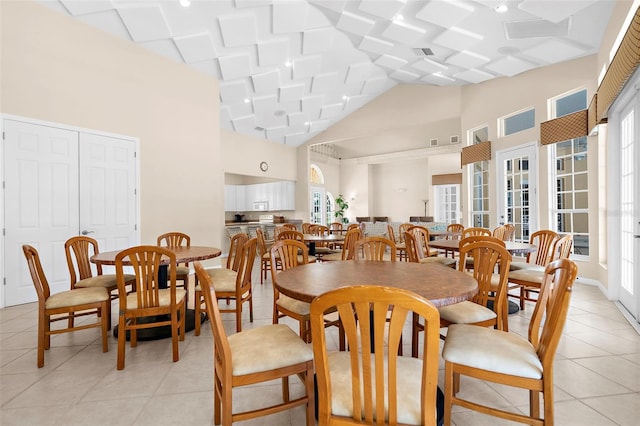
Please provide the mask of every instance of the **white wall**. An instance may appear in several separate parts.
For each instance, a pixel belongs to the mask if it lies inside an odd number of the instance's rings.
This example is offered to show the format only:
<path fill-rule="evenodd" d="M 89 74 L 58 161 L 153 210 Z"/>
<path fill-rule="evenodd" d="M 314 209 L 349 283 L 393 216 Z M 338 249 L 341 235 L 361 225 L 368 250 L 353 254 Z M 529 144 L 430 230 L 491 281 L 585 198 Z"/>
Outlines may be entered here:
<path fill-rule="evenodd" d="M 1 17 L 1 53 L 0 112 L 41 120 L 136 137 L 140 139 L 140 225 L 142 243 L 156 244 L 156 236 L 175 229 L 191 235 L 193 245 L 221 245 L 221 231 L 218 224 L 223 222 L 223 179 L 219 132 L 218 82 L 213 78 L 104 32 L 95 29 L 45 6 L 29 1 L 4 1 L 0 3 Z"/>

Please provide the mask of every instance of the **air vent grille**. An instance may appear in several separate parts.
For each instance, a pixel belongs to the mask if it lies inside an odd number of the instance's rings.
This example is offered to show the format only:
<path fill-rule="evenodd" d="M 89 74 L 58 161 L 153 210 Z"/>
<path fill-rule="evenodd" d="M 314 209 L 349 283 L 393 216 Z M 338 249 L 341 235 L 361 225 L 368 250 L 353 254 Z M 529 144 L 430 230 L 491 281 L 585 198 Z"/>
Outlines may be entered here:
<path fill-rule="evenodd" d="M 414 48 L 414 53 L 415 53 L 419 56 L 432 56 L 434 55 L 433 51 L 429 48 Z"/>
<path fill-rule="evenodd" d="M 453 135 L 455 136 L 450 136 L 450 143 L 453 144 L 458 144 L 460 141 L 460 139 L 458 135 Z"/>
<path fill-rule="evenodd" d="M 438 146 L 438 139 L 430 139 L 429 144 L 429 146 L 434 147 L 434 146 Z"/>

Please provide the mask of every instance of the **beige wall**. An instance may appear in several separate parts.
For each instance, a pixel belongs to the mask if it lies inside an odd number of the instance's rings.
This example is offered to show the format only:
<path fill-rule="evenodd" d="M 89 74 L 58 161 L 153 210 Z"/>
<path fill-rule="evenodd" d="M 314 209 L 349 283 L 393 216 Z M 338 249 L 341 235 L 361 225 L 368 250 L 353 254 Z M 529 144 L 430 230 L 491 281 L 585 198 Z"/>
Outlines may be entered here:
<path fill-rule="evenodd" d="M 227 130 L 222 128 L 221 132 L 222 154 L 223 161 L 222 166 L 223 172 L 271 179 L 289 180 L 296 181 L 299 173 L 296 165 L 297 151 L 295 148 L 279 143 L 267 141 Z M 267 162 L 269 166 L 267 172 L 262 172 L 259 167 L 262 161 Z"/>
<path fill-rule="evenodd" d="M 191 234 L 192 244 L 220 246 L 221 238 L 220 225 L 223 221 L 223 181 L 219 133 L 218 85 L 216 80 L 180 64 L 175 63 L 125 41 L 90 27 L 41 5 L 25 1 L 1 1 L 1 47 L 2 55 L 0 112 L 9 114 L 136 137 L 140 142 L 140 226 L 142 243 L 155 243 L 157 235 L 174 229 Z"/>

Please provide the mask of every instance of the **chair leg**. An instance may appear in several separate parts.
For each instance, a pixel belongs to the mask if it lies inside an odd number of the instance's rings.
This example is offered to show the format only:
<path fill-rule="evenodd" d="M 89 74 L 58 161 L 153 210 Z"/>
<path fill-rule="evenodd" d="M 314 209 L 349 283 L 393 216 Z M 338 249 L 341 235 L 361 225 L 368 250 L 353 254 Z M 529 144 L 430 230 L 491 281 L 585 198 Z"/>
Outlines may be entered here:
<path fill-rule="evenodd" d="M 249 299 L 249 308 L 250 322 L 253 323 L 253 301 L 252 294 L 250 294 Z"/>
<path fill-rule="evenodd" d="M 196 337 L 200 335 L 201 323 L 200 319 L 201 315 L 201 308 L 202 294 L 200 290 L 196 290 L 194 296 L 195 325 L 195 329 L 194 333 Z"/>
<path fill-rule="evenodd" d="M 216 375 L 214 371 L 214 403 L 213 401 L 214 407 L 214 424 L 218 426 L 221 422 L 221 399 L 219 394 L 220 384 Z"/>
<path fill-rule="evenodd" d="M 180 323 L 179 325 L 180 329 L 179 333 L 180 341 L 184 341 L 185 339 L 186 327 L 186 300 L 182 303 L 182 307 L 180 313 Z"/>
<path fill-rule="evenodd" d="M 45 322 L 49 322 L 49 317 L 44 314 L 43 312 L 39 312 L 38 329 L 37 355 L 37 364 L 38 368 L 42 368 L 44 365 L 44 353 L 46 341 L 45 335 L 48 327 L 45 326 Z"/>
<path fill-rule="evenodd" d="M 307 404 L 306 411 L 307 415 L 306 420 L 306 426 L 313 426 L 316 424 L 315 419 L 315 401 L 314 378 L 314 365 L 312 361 L 307 362 L 307 370 L 305 376 L 305 385 L 307 397 Z"/>
<path fill-rule="evenodd" d="M 454 391 L 453 386 L 454 386 L 453 373 L 453 367 L 449 362 L 445 362 L 445 373 L 444 398 L 445 396 L 444 405 L 444 413 L 443 426 L 450 426 L 451 422 L 452 400 L 454 395 Z"/>
<path fill-rule="evenodd" d="M 290 400 L 289 384 L 289 380 L 288 376 L 284 376 L 286 377 L 282 377 L 282 394 L 283 402 L 289 402 Z"/>
<path fill-rule="evenodd" d="M 125 366 L 125 354 L 126 332 L 126 321 L 124 315 L 120 314 L 119 317 L 118 343 L 117 358 L 117 370 L 122 370 Z"/>
<path fill-rule="evenodd" d="M 520 286 L 519 290 L 520 290 L 519 298 L 519 302 L 520 306 L 519 306 L 521 310 L 524 310 L 525 302 L 525 293 L 524 286 Z"/>
<path fill-rule="evenodd" d="M 105 312 L 109 312 L 109 314 L 104 314 L 102 318 L 102 338 L 103 352 L 108 352 L 108 332 L 110 328 L 111 322 L 110 310 L 109 307 L 111 303 L 111 299 L 109 298 L 103 302 L 103 306 L 102 311 Z"/>
<path fill-rule="evenodd" d="M 173 362 L 179 361 L 178 338 L 179 330 L 178 315 L 178 311 L 176 308 L 171 314 L 171 326 L 172 342 Z"/>

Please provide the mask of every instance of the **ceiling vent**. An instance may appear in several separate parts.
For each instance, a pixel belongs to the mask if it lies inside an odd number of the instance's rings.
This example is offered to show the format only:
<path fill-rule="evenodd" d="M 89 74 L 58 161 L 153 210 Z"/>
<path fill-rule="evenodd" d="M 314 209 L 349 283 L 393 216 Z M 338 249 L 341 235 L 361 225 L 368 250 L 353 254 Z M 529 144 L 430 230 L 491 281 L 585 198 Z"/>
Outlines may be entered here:
<path fill-rule="evenodd" d="M 434 55 L 433 51 L 429 48 L 414 48 L 413 51 L 419 56 L 432 56 Z"/>
<path fill-rule="evenodd" d="M 571 18 L 569 18 L 557 23 L 553 23 L 542 19 L 522 21 L 508 22 L 504 23 L 506 35 L 507 39 L 522 39 L 544 37 L 564 37 L 568 35 L 569 31 Z"/>
<path fill-rule="evenodd" d="M 430 147 L 438 146 L 438 139 L 430 139 L 429 144 Z"/>
<path fill-rule="evenodd" d="M 450 136 L 450 143 L 452 144 L 456 144 L 460 143 L 460 141 L 459 136 L 455 135 L 454 136 Z"/>

